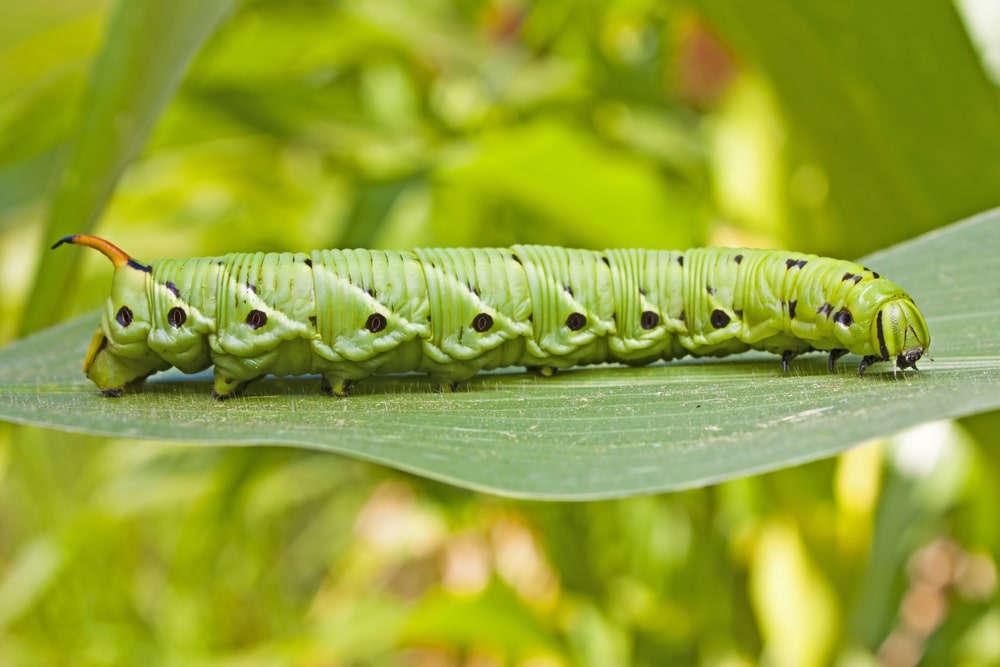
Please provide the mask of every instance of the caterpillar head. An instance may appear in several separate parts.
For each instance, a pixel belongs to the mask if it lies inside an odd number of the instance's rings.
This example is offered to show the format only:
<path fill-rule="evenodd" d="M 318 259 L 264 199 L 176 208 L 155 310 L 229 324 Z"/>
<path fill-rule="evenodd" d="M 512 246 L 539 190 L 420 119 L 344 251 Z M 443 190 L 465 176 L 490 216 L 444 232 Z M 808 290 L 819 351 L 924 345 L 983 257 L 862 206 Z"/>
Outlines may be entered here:
<path fill-rule="evenodd" d="M 150 349 L 147 343 L 151 320 L 147 286 L 151 278 L 151 268 L 136 261 L 108 241 L 88 235 L 76 235 L 63 238 L 51 247 L 55 248 L 64 243 L 82 245 L 97 249 L 110 259 L 115 268 L 111 292 L 100 326 L 92 340 L 83 365 L 84 373 L 108 396 L 120 396 L 126 387 L 135 389 L 152 373 L 170 366 Z"/>
<path fill-rule="evenodd" d="M 885 303 L 879 308 L 873 323 L 871 334 L 873 344 L 880 352 L 882 358 L 887 360 L 895 357 L 895 369 L 916 368 L 916 362 L 927 352 L 930 342 L 930 336 L 925 320 L 912 300 L 904 294 Z"/>

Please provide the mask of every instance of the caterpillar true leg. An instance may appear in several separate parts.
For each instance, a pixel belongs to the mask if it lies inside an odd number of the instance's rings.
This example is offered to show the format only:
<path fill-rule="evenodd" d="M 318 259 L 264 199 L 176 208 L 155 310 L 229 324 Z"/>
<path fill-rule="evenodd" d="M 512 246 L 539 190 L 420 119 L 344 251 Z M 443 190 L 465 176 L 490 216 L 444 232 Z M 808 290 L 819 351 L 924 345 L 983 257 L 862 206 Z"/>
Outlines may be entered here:
<path fill-rule="evenodd" d="M 835 363 L 839 358 L 848 353 L 848 350 L 844 349 L 834 349 L 830 350 L 828 360 L 828 368 L 829 372 L 833 373 L 835 369 Z"/>
<path fill-rule="evenodd" d="M 789 350 L 785 350 L 781 356 L 781 368 L 783 373 L 787 373 L 788 370 L 789 362 L 799 355 L 799 351 Z"/>
<path fill-rule="evenodd" d="M 884 359 L 874 355 L 867 355 L 863 357 L 863 358 L 859 366 L 859 377 L 863 376 L 866 370 L 873 364 Z"/>

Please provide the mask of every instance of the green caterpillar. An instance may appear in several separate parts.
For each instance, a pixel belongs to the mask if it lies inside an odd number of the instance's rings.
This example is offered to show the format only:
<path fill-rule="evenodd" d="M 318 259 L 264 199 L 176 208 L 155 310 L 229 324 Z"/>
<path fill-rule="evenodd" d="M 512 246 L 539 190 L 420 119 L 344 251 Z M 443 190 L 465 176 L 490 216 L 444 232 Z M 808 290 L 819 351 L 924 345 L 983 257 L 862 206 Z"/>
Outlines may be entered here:
<path fill-rule="evenodd" d="M 214 395 L 221 400 L 236 395 L 247 383 L 264 375 L 321 374 L 325 391 L 344 397 L 353 383 L 375 373 L 425 372 L 446 391 L 484 369 L 522 365 L 548 376 L 561 367 L 608 362 L 638 365 L 690 355 L 722 356 L 756 348 L 780 354 L 782 371 L 795 356 L 813 350 L 828 351 L 831 373 L 837 359 L 848 352 L 862 356 L 859 376 L 874 362 L 894 359 L 894 370 L 914 368 L 931 341 L 923 316 L 903 289 L 856 263 L 789 252 L 739 249 L 695 249 L 682 252 L 629 249 L 592 251 L 543 246 L 514 246 L 508 249 L 321 250 L 310 253 L 258 253 L 139 263 L 111 243 L 93 236 L 75 235 L 56 242 L 85 245 L 103 252 L 116 267 L 110 298 L 84 363 L 84 371 L 106 396 L 118 397 L 127 389 L 139 389 L 149 375 L 172 366 L 190 374 L 214 365 Z"/>

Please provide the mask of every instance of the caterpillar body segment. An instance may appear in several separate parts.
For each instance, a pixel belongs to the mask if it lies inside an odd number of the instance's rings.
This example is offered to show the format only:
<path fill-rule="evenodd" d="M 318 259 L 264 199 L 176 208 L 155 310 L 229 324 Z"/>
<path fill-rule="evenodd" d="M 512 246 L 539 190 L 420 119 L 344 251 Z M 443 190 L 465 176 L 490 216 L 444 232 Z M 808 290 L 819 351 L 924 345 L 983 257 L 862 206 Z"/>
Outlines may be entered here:
<path fill-rule="evenodd" d="M 851 262 L 781 251 L 733 249 L 692 249 L 683 252 L 633 249 L 596 251 L 525 245 L 508 248 L 383 250 L 320 250 L 309 253 L 244 253 L 188 259 L 162 259 L 143 265 L 103 239 L 80 235 L 59 241 L 90 246 L 106 254 L 116 267 L 111 294 L 83 367 L 88 377 L 109 397 L 138 388 L 148 375 L 172 366 L 190 374 L 214 365 L 214 394 L 221 399 L 237 395 L 247 383 L 265 375 L 321 374 L 323 389 L 335 395 L 346 395 L 354 383 L 376 373 L 424 372 L 446 391 L 484 369 L 523 365 L 544 375 L 572 366 L 608 362 L 636 365 L 686 356 L 722 356 L 756 348 L 779 354 L 783 371 L 797 355 L 814 350 L 828 351 L 831 372 L 837 359 L 848 352 L 862 356 L 860 374 L 877 361 L 894 360 L 895 370 L 912 368 L 929 347 L 930 337 L 922 316 L 905 291 L 871 270 Z"/>

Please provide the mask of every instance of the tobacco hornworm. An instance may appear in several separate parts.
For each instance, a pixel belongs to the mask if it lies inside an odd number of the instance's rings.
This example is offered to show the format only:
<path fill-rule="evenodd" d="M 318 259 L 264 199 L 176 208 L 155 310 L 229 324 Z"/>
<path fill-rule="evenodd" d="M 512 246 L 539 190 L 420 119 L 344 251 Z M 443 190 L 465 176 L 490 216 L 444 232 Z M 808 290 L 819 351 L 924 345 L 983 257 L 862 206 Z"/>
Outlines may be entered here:
<path fill-rule="evenodd" d="M 214 395 L 221 399 L 236 395 L 248 382 L 264 375 L 321 374 L 325 390 L 343 397 L 352 383 L 376 373 L 425 372 L 447 391 L 484 369 L 523 365 L 548 376 L 558 368 L 606 362 L 638 365 L 690 355 L 722 356 L 755 348 L 780 354 L 782 371 L 795 356 L 812 350 L 829 351 L 829 370 L 847 352 L 862 355 L 859 376 L 874 362 L 894 359 L 894 370 L 912 368 L 930 346 L 927 324 L 911 298 L 898 286 L 856 263 L 790 252 L 740 249 L 695 249 L 682 252 L 632 249 L 595 251 L 520 245 L 505 249 L 321 250 L 310 253 L 248 253 L 188 259 L 162 259 L 144 265 L 104 239 L 80 234 L 58 241 L 92 247 L 106 255 L 115 266 L 112 292 L 84 362 L 84 371 L 106 396 L 120 396 L 125 389 L 139 389 L 147 376 L 173 366 L 189 374 L 214 365 Z"/>

